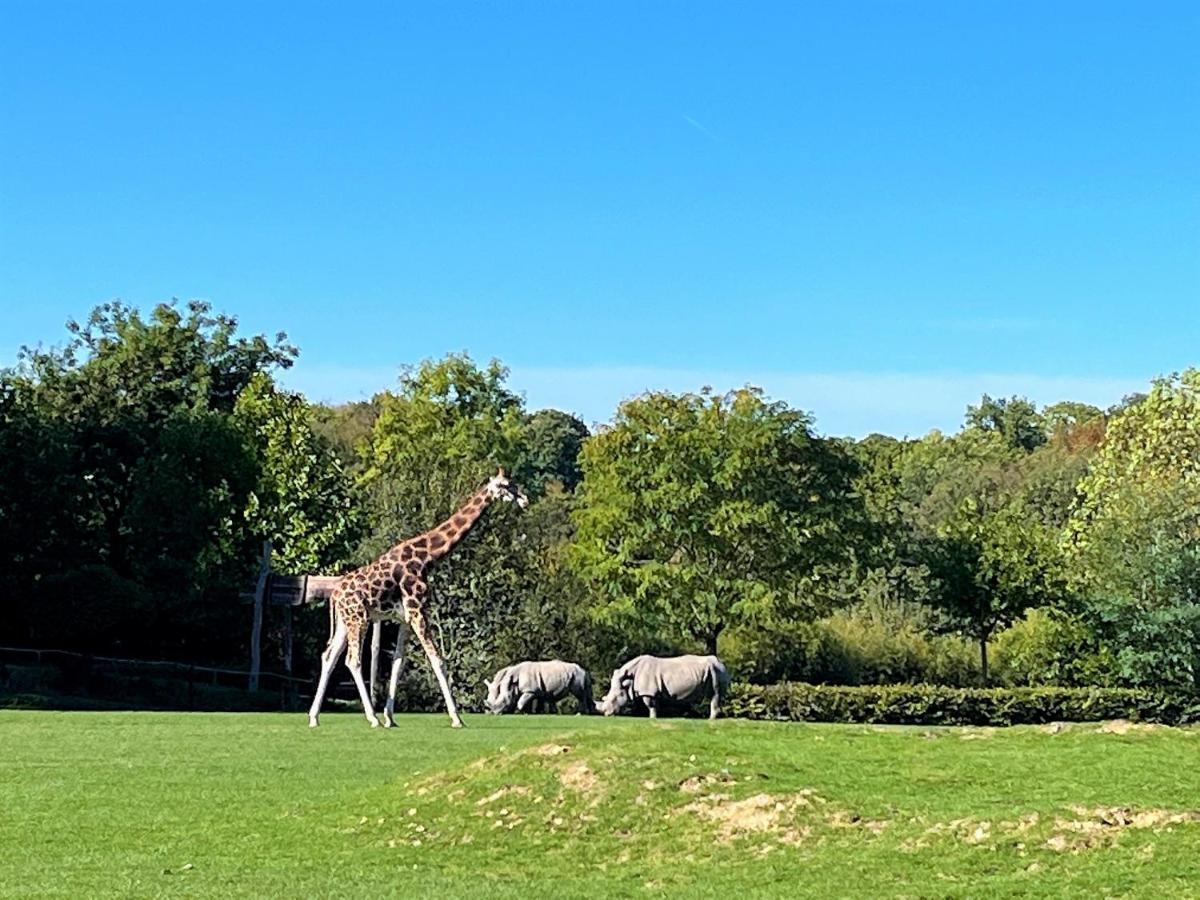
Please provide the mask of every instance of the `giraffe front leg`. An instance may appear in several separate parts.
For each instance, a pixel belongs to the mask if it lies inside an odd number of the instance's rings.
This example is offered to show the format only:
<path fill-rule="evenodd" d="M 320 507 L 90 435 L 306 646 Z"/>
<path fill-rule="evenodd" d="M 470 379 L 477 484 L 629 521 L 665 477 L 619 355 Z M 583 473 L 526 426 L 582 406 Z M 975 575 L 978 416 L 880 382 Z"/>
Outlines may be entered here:
<path fill-rule="evenodd" d="M 442 692 L 453 727 L 460 728 L 464 725 L 459 714 L 447 680 L 445 665 L 431 636 L 422 611 L 418 608 L 409 608 L 408 619 L 411 629 L 425 651 Z"/>
<path fill-rule="evenodd" d="M 358 690 L 366 718 L 372 727 L 379 727 L 380 723 L 374 712 L 373 705 L 362 674 L 361 657 L 364 636 L 363 629 L 364 622 L 355 621 L 348 624 L 348 647 L 346 659 L 346 665 L 349 670 Z"/>
<path fill-rule="evenodd" d="M 322 668 L 319 681 L 309 713 L 309 727 L 317 727 L 319 723 L 319 714 L 332 672 L 347 644 L 347 631 L 345 623 L 339 617 L 322 658 Z"/>
<path fill-rule="evenodd" d="M 405 652 L 408 624 L 401 620 L 393 657 L 388 688 L 388 694 L 384 714 L 384 727 L 393 727 L 395 723 L 393 716 L 399 677 L 405 660 Z"/>

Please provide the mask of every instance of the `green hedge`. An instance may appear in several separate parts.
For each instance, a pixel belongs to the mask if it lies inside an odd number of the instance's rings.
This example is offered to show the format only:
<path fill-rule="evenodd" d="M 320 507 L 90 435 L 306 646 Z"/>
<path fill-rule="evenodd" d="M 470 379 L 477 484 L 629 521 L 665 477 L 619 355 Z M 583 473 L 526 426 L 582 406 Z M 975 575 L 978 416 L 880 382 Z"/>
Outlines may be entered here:
<path fill-rule="evenodd" d="M 1111 688 L 955 688 L 931 685 L 827 686 L 788 682 L 765 686 L 742 684 L 734 685 L 724 711 L 730 716 L 762 720 L 931 725 L 1007 725 L 1116 719 L 1177 725 L 1200 721 L 1200 695 L 1149 689 Z"/>

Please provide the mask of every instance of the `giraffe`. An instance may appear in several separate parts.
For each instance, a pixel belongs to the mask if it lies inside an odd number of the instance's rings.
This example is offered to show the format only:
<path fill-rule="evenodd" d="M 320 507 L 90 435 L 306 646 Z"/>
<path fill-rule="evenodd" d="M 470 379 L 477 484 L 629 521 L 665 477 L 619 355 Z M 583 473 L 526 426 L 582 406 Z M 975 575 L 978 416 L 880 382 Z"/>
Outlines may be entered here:
<path fill-rule="evenodd" d="M 443 660 L 429 630 L 423 607 L 429 592 L 425 576 L 428 567 L 449 553 L 469 532 L 492 501 L 516 502 L 522 509 L 528 505 L 528 499 L 501 469 L 446 521 L 428 531 L 397 544 L 378 559 L 345 575 L 330 597 L 331 635 L 323 655 L 320 679 L 309 713 L 309 727 L 316 727 L 331 673 L 345 649 L 347 666 L 358 690 L 367 720 L 373 728 L 380 726 L 361 672 L 361 652 L 367 622 L 394 621 L 400 624 L 391 670 L 382 726 L 392 728 L 397 685 L 404 658 L 404 643 L 410 630 L 424 649 L 444 697 L 453 728 L 464 726 L 450 691 Z"/>

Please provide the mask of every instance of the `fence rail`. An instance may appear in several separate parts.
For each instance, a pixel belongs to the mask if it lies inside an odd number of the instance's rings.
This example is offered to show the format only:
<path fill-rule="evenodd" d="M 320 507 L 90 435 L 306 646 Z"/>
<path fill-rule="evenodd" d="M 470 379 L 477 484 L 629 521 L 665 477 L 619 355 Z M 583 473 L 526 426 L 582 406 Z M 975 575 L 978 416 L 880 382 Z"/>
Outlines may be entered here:
<path fill-rule="evenodd" d="M 245 679 L 249 674 L 248 670 L 206 666 L 170 661 L 133 659 L 113 657 L 54 649 L 24 648 L 0 646 L 0 656 L 15 655 L 33 656 L 34 664 L 41 665 L 45 657 L 53 657 L 79 659 L 94 664 L 107 664 L 177 672 L 185 674 L 204 674 L 236 676 Z M 273 672 L 262 672 L 262 676 L 297 685 L 308 685 L 312 680 Z"/>

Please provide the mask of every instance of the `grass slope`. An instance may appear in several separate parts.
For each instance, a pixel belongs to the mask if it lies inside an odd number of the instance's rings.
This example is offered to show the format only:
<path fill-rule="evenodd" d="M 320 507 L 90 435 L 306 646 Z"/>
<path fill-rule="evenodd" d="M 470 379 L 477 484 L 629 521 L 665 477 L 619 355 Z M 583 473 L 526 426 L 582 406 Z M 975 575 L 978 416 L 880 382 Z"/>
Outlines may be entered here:
<path fill-rule="evenodd" d="M 465 731 L 450 731 L 443 716 L 404 716 L 393 731 L 370 731 L 358 715 L 327 715 L 320 730 L 309 732 L 302 715 L 0 712 L 0 896 L 335 896 L 379 891 L 395 896 L 635 896 L 649 893 L 766 896 L 1189 896 L 1200 882 L 1200 776 L 1195 765 L 1200 739 L 1193 730 L 1135 729 L 1120 735 L 1081 725 L 1049 735 L 1038 729 L 916 729 L 741 722 L 609 720 L 568 717 L 470 717 Z"/>

